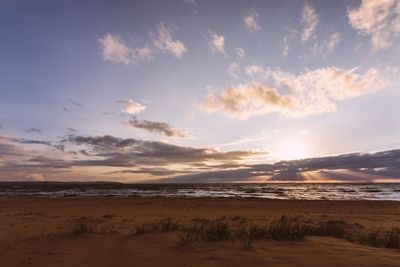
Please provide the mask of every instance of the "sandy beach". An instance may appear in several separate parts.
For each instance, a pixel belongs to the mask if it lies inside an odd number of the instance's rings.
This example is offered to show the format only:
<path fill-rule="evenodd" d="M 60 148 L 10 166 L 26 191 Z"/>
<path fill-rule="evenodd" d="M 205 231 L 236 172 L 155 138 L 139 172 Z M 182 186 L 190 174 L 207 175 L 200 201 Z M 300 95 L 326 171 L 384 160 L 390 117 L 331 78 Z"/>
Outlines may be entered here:
<path fill-rule="evenodd" d="M 150 225 L 168 219 L 180 225 L 188 225 L 201 221 L 212 221 L 224 223 L 235 229 L 241 225 L 251 224 L 266 225 L 283 214 L 302 222 L 314 222 L 340 221 L 348 229 L 363 232 L 379 230 L 383 231 L 400 226 L 400 202 L 336 201 L 296 201 L 249 199 L 185 198 L 121 198 L 109 197 L 77 198 L 57 198 L 1 197 L 0 202 L 0 266 L 243 266 L 400 266 L 400 251 L 396 249 L 369 246 L 346 239 L 329 236 L 310 235 L 299 241 L 275 240 L 253 240 L 247 249 L 240 240 L 229 238 L 223 241 L 191 240 L 190 244 L 182 245 L 182 232 L 178 229 L 166 229 L 169 231 L 151 231 L 140 235 L 135 233 L 141 225 Z"/>

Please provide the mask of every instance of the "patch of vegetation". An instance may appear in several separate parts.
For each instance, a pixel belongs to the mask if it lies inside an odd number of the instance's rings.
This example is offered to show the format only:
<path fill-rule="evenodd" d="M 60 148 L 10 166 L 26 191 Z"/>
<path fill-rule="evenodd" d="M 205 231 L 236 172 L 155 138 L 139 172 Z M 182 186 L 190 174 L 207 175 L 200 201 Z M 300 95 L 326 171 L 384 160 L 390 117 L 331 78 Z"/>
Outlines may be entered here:
<path fill-rule="evenodd" d="M 200 239 L 210 241 L 224 241 L 228 240 L 231 234 L 230 224 L 223 222 L 216 221 L 214 222 L 210 222 L 194 223 L 188 227 L 184 227 L 184 231 L 187 235 L 191 236 L 196 239 Z"/>
<path fill-rule="evenodd" d="M 272 221 L 268 228 L 267 237 L 273 240 L 284 241 L 299 241 L 304 239 L 306 234 L 304 230 L 304 226 L 299 223 L 297 223 L 295 218 L 291 218 L 286 216 L 281 217 Z"/>
<path fill-rule="evenodd" d="M 139 235 L 155 233 L 161 233 L 179 231 L 180 227 L 179 223 L 171 219 L 167 219 L 163 220 L 151 223 L 144 223 L 140 225 L 136 226 L 136 227 L 132 233 L 134 235 Z"/>
<path fill-rule="evenodd" d="M 99 229 L 97 232 L 101 234 L 111 235 L 113 234 L 117 234 L 118 232 L 116 225 L 114 223 L 108 226 L 105 226 Z"/>
<path fill-rule="evenodd" d="M 400 248 L 400 229 L 398 228 L 392 228 L 391 230 L 384 232 L 383 246 L 387 248 L 391 248 L 398 249 Z"/>
<path fill-rule="evenodd" d="M 319 223 L 315 230 L 314 228 L 314 233 L 312 234 L 323 236 L 329 236 L 334 237 L 341 238 L 345 237 L 347 224 L 343 221 L 334 220 L 330 220 L 328 221 Z"/>
<path fill-rule="evenodd" d="M 177 235 L 178 239 L 177 243 L 177 247 L 182 248 L 191 248 L 194 241 L 193 236 L 192 236 L 187 232 L 182 232 L 184 233 L 180 233 Z"/>
<path fill-rule="evenodd" d="M 85 223 L 79 222 L 81 223 L 79 223 L 73 228 L 72 233 L 75 235 L 81 235 L 92 232 L 92 229 Z"/>
<path fill-rule="evenodd" d="M 232 219 L 226 216 L 221 219 L 212 220 L 201 218 L 193 219 L 191 224 L 187 225 L 180 224 L 176 221 L 172 219 L 166 219 L 154 222 L 144 223 L 135 227 L 131 234 L 136 235 L 175 232 L 179 231 L 178 236 L 177 246 L 183 248 L 191 247 L 194 242 L 199 240 L 217 242 L 221 242 L 229 240 L 240 242 L 244 249 L 252 249 L 254 241 L 261 240 L 290 241 L 302 241 L 308 236 L 326 236 L 344 239 L 354 243 L 362 244 L 375 247 L 381 247 L 395 249 L 400 249 L 400 228 L 394 228 L 385 231 L 379 230 L 368 231 L 358 224 L 349 224 L 343 221 L 337 220 L 331 220 L 315 222 L 314 220 L 302 221 L 297 217 L 282 216 L 271 221 L 267 224 L 255 224 L 247 219 L 244 223 L 240 217 Z M 75 235 L 82 235 L 87 233 L 114 234 L 118 233 L 115 224 L 95 230 L 90 227 L 84 222 L 78 222 L 71 232 Z"/>

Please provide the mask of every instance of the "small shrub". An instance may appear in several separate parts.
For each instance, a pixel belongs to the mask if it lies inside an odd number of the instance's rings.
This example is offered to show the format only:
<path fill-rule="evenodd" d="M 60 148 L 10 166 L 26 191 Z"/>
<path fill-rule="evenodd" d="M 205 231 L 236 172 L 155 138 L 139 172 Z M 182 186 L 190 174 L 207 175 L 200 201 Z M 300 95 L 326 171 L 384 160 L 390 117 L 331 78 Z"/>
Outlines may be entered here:
<path fill-rule="evenodd" d="M 253 241 L 249 234 L 248 228 L 242 227 L 238 229 L 236 233 L 236 236 L 239 241 L 241 241 L 243 248 L 249 250 L 253 248 Z"/>
<path fill-rule="evenodd" d="M 167 220 L 162 220 L 157 222 L 151 223 L 144 223 L 140 225 L 136 226 L 136 227 L 132 234 L 135 235 L 140 235 L 152 233 L 157 233 L 172 232 L 176 231 L 180 229 L 180 227 L 179 223 L 170 219 L 165 219 Z"/>
<path fill-rule="evenodd" d="M 378 231 L 371 231 L 373 232 L 368 232 L 366 235 L 366 244 L 373 247 L 377 247 L 381 246 L 382 240 L 380 238 L 380 232 Z"/>
<path fill-rule="evenodd" d="M 80 235 L 91 232 L 92 231 L 86 223 L 78 223 L 73 230 L 73 234 L 76 235 Z"/>
<path fill-rule="evenodd" d="M 106 234 L 108 235 L 117 234 L 118 232 L 116 227 L 115 224 L 112 224 L 106 227 L 102 227 L 99 231 L 100 234 Z"/>
<path fill-rule="evenodd" d="M 329 236 L 333 237 L 342 238 L 344 237 L 346 232 L 345 229 L 346 223 L 342 221 L 338 221 L 330 220 L 331 221 L 321 222 L 320 224 L 317 228 L 315 234 L 323 236 Z"/>
<path fill-rule="evenodd" d="M 253 224 L 251 224 L 248 229 L 248 235 L 250 239 L 258 240 L 267 239 L 270 237 L 269 230 L 267 227 Z"/>
<path fill-rule="evenodd" d="M 222 222 L 208 222 L 206 223 L 195 223 L 185 228 L 184 230 L 186 233 L 194 238 L 198 239 L 202 239 L 210 241 L 225 241 L 229 239 L 230 233 L 231 232 L 229 224 Z"/>
<path fill-rule="evenodd" d="M 206 226 L 204 236 L 207 239 L 213 241 L 227 241 L 230 235 L 230 228 L 228 224 L 227 223 L 219 222 L 215 222 L 217 223 L 212 223 Z"/>
<path fill-rule="evenodd" d="M 400 248 L 400 229 L 398 228 L 393 228 L 390 230 L 385 232 L 384 239 L 384 246 L 387 248 L 393 248 L 397 249 Z"/>
<path fill-rule="evenodd" d="M 283 216 L 276 220 L 273 220 L 270 225 L 268 231 L 268 235 L 271 239 L 276 240 L 295 241 L 299 241 L 304 239 L 304 233 L 302 228 L 300 224 L 295 222 L 294 220 L 286 216 Z"/>
<path fill-rule="evenodd" d="M 160 221 L 156 227 L 159 233 L 160 232 L 171 232 L 179 230 L 180 226 L 179 223 L 170 219 L 165 220 L 161 221 Z"/>
<path fill-rule="evenodd" d="M 192 236 L 187 232 L 183 232 L 185 233 L 180 233 L 177 235 L 178 239 L 177 246 L 181 248 L 188 248 L 192 247 L 192 245 L 194 241 L 193 236 Z"/>

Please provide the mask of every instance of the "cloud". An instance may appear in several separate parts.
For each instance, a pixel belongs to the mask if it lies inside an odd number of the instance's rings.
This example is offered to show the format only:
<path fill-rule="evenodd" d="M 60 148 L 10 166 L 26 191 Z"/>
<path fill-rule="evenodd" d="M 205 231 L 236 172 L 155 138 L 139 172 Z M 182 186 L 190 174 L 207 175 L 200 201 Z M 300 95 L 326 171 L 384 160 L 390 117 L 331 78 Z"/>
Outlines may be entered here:
<path fill-rule="evenodd" d="M 289 43 L 291 39 L 293 39 L 297 34 L 296 30 L 292 29 L 289 25 L 286 25 L 285 30 L 285 34 L 283 38 L 283 43 L 282 56 L 284 56 L 284 57 L 288 55 L 290 47 Z"/>
<path fill-rule="evenodd" d="M 101 45 L 103 59 L 108 61 L 128 64 L 133 63 L 133 59 L 131 53 L 130 48 L 128 48 L 126 44 L 121 40 L 119 36 L 114 35 L 110 34 L 107 34 L 98 40 Z"/>
<path fill-rule="evenodd" d="M 400 149 L 373 153 L 355 153 L 324 157 L 287 161 L 281 161 L 269 164 L 245 164 L 247 158 L 265 156 L 267 153 L 254 151 L 234 151 L 222 152 L 212 148 L 198 148 L 175 145 L 163 142 L 141 140 L 130 138 L 121 138 L 109 135 L 97 136 L 89 136 L 69 135 L 56 142 L 42 141 L 47 143 L 64 145 L 66 149 L 55 154 L 42 150 L 28 150 L 23 146 L 30 141 L 13 138 L 0 137 L 0 178 L 11 180 L 31 180 L 32 176 L 50 180 L 68 178 L 68 179 L 87 180 L 89 176 L 96 180 L 101 176 L 112 180 L 115 174 L 124 175 L 139 174 L 148 180 L 153 176 L 170 178 L 157 180 L 161 182 L 191 182 L 195 183 L 210 182 L 242 182 L 255 180 L 268 182 L 319 181 L 372 182 L 387 179 L 400 179 Z M 72 149 L 79 149 L 84 152 L 72 154 Z M 97 173 L 89 172 L 96 169 Z"/>
<path fill-rule="evenodd" d="M 133 170 L 126 170 L 120 171 L 117 173 L 130 174 L 149 174 L 153 176 L 167 176 L 181 174 L 188 173 L 188 171 L 184 171 L 174 170 L 166 168 L 153 168 L 143 167 L 145 168 L 140 168 Z"/>
<path fill-rule="evenodd" d="M 257 76 L 263 74 L 264 72 L 263 68 L 257 65 L 250 65 L 245 68 L 245 70 L 246 74 L 250 76 Z"/>
<path fill-rule="evenodd" d="M 133 139 L 123 139 L 108 135 L 103 136 L 90 137 L 80 136 L 68 136 L 63 143 L 71 143 L 77 145 L 82 145 L 89 149 L 88 153 L 99 158 L 95 160 L 90 160 L 76 161 L 71 164 L 81 166 L 110 166 L 119 167 L 150 166 L 157 166 L 173 164 L 188 164 L 210 162 L 239 161 L 249 157 L 259 156 L 263 154 L 262 152 L 248 151 L 238 151 L 220 152 L 213 148 L 196 148 L 180 146 L 156 141 L 148 141 Z"/>
<path fill-rule="evenodd" d="M 252 32 L 258 32 L 261 28 L 259 24 L 259 15 L 255 10 L 254 8 L 251 8 L 248 14 L 244 18 L 243 20 L 248 30 Z"/>
<path fill-rule="evenodd" d="M 236 57 L 237 60 L 240 60 L 246 57 L 246 53 L 244 49 L 242 48 L 237 48 L 236 51 L 237 56 Z"/>
<path fill-rule="evenodd" d="M 69 99 L 68 98 L 68 102 L 73 105 L 80 108 L 83 108 L 83 105 L 80 103 L 76 101 Z"/>
<path fill-rule="evenodd" d="M 136 119 L 136 117 L 133 118 L 133 119 L 129 121 L 129 124 L 133 126 L 134 127 L 146 130 L 150 132 L 154 132 L 170 137 L 182 137 L 182 138 L 187 136 L 184 132 L 178 129 L 173 128 L 172 126 L 167 123 L 163 122 L 159 122 L 146 120 L 140 121 Z"/>
<path fill-rule="evenodd" d="M 173 55 L 177 58 L 182 58 L 183 56 L 187 51 L 187 50 L 185 46 L 182 42 L 178 40 L 174 40 L 172 36 L 172 30 L 163 23 L 158 24 L 158 36 L 153 40 L 154 46 L 164 53 L 168 53 Z"/>
<path fill-rule="evenodd" d="M 28 133 L 42 133 L 42 130 L 38 128 L 31 128 L 23 130 Z"/>
<path fill-rule="evenodd" d="M 209 44 L 209 45 L 211 49 L 214 53 L 220 53 L 226 56 L 225 47 L 225 38 L 223 35 L 219 35 L 210 31 L 209 34 L 209 39 L 210 37 Z"/>
<path fill-rule="evenodd" d="M 313 6 L 306 2 L 303 7 L 301 17 L 301 24 L 303 28 L 301 38 L 302 43 L 304 43 L 308 40 L 314 36 L 314 33 L 318 24 L 319 20 L 317 15 Z"/>
<path fill-rule="evenodd" d="M 241 67 L 241 63 L 246 56 L 246 53 L 244 49 L 242 48 L 237 48 L 236 51 L 236 57 L 235 61 L 230 64 L 225 72 L 233 78 L 237 78 L 238 76 L 238 72 L 239 72 Z"/>
<path fill-rule="evenodd" d="M 134 115 L 144 112 L 146 108 L 147 107 L 143 105 L 130 99 L 126 100 L 120 100 L 116 102 L 124 105 L 124 108 L 123 112 Z"/>
<path fill-rule="evenodd" d="M 69 130 L 71 132 L 76 132 L 74 133 L 79 132 L 79 130 L 72 128 L 67 128 L 67 130 Z"/>
<path fill-rule="evenodd" d="M 396 0 L 363 0 L 358 8 L 348 9 L 348 17 L 350 25 L 362 35 L 370 35 L 372 44 L 374 51 L 381 50 L 390 47 L 392 43 L 391 40 L 399 36 L 400 30 L 400 2 Z"/>
<path fill-rule="evenodd" d="M 400 159 L 400 150 L 387 151 L 372 153 L 359 153 L 345 154 L 334 156 L 288 161 L 282 161 L 272 164 L 261 164 L 242 166 L 242 168 L 195 173 L 177 176 L 173 178 L 164 180 L 164 182 L 183 182 L 187 183 L 214 182 L 228 182 L 249 181 L 258 177 L 265 181 L 286 182 L 301 181 L 299 182 L 316 181 L 322 182 L 326 181 L 361 182 L 373 182 L 377 179 L 400 179 L 400 169 L 399 165 Z"/>
<path fill-rule="evenodd" d="M 137 47 L 129 46 L 117 35 L 107 34 L 98 40 L 100 44 L 104 60 L 118 63 L 131 64 L 136 64 L 138 63 L 152 60 L 156 54 L 161 53 L 166 54 L 170 54 L 177 58 L 182 58 L 187 51 L 187 50 L 183 42 L 179 40 L 175 40 L 172 35 L 174 31 L 168 26 L 162 22 L 156 26 L 156 33 L 150 33 L 151 38 L 145 45 Z"/>
<path fill-rule="evenodd" d="M 264 69 L 259 66 L 254 65 L 245 69 L 247 74 L 260 78 L 263 82 L 254 82 L 225 88 L 219 91 L 210 91 L 205 100 L 200 103 L 200 109 L 209 113 L 217 112 L 231 118 L 241 119 L 245 119 L 256 116 L 277 112 L 288 117 L 303 117 L 309 115 L 335 111 L 337 107 L 337 103 L 345 100 L 383 89 L 390 86 L 392 77 L 397 70 L 393 67 L 371 68 L 363 72 L 357 72 L 357 68 L 347 70 L 334 67 L 328 67 L 314 70 L 310 70 L 299 74 L 295 74 L 279 70 Z M 279 91 L 288 91 L 289 93 L 283 94 Z"/>
<path fill-rule="evenodd" d="M 311 49 L 314 55 L 319 56 L 325 56 L 331 53 L 336 46 L 342 41 L 342 34 L 335 32 L 329 36 L 329 38 L 321 43 L 316 43 Z"/>

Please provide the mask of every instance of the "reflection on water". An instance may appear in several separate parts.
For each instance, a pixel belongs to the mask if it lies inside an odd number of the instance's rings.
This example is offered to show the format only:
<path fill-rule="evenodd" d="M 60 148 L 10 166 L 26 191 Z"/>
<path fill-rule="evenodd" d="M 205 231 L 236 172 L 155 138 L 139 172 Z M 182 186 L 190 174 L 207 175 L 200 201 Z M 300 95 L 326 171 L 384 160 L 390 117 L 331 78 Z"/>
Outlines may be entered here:
<path fill-rule="evenodd" d="M 107 183 L 0 183 L 0 196 L 48 196 L 52 197 L 77 196 L 134 196 L 151 197 L 155 196 L 166 197 L 248 197 L 272 199 L 293 199 L 316 200 L 393 200 L 400 201 L 400 184 L 156 184 L 129 184 Z"/>

